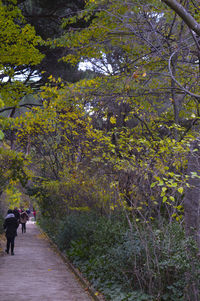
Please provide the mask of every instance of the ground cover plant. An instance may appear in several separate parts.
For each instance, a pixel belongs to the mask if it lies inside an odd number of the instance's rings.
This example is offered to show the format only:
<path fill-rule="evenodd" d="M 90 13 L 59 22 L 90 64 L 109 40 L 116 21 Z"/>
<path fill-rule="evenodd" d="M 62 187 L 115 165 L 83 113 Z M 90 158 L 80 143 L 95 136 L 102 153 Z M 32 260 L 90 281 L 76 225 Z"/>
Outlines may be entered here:
<path fill-rule="evenodd" d="M 51 231 L 53 224 L 41 218 L 40 224 L 45 225 L 45 229 L 59 247 L 90 282 L 96 290 L 101 291 L 105 296 L 107 300 L 119 301 L 126 300 L 159 300 L 178 301 L 185 300 L 185 294 L 186 274 L 191 270 L 191 258 L 188 257 L 187 249 L 190 248 L 192 252 L 196 271 L 198 270 L 199 264 L 196 255 L 196 247 L 193 241 L 185 238 L 184 230 L 181 224 L 175 222 L 170 225 L 163 222 L 163 228 L 159 229 L 156 224 L 149 226 L 144 224 L 137 227 L 133 224 L 133 230 L 130 230 L 126 218 L 122 216 L 116 215 L 109 217 L 83 213 L 73 213 L 68 216 L 57 224 L 56 231 Z M 199 279 L 199 272 L 192 276 Z"/>

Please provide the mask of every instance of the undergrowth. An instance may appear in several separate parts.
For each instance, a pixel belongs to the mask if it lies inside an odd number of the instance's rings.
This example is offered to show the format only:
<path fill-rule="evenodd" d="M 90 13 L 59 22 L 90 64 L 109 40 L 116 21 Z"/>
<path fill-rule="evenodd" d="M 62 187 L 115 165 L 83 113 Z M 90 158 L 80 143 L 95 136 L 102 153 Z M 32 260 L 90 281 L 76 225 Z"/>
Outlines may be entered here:
<path fill-rule="evenodd" d="M 191 259 L 193 263 L 193 278 L 198 279 L 200 266 L 196 254 L 196 247 L 193 241 L 185 238 L 183 226 L 175 222 L 172 225 L 166 224 L 160 230 L 157 225 L 133 224 L 133 230 L 129 229 L 126 219 L 121 216 L 104 217 L 93 214 L 88 214 L 74 213 L 59 221 L 53 222 L 47 219 L 41 219 L 40 224 L 43 228 L 59 247 L 70 259 L 89 281 L 93 287 L 103 293 L 107 300 L 118 301 L 140 301 L 144 300 L 153 301 L 180 301 L 184 300 L 185 278 L 186 273 L 190 273 L 191 265 Z M 190 249 L 190 256 L 188 256 L 188 249 Z M 194 265 L 197 272 L 194 274 Z"/>

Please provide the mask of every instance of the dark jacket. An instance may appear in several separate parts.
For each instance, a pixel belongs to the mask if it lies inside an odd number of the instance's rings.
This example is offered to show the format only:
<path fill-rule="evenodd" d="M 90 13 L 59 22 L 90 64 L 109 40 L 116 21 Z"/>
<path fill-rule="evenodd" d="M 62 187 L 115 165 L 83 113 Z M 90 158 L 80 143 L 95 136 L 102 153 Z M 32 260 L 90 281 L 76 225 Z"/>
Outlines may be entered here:
<path fill-rule="evenodd" d="M 13 213 L 15 216 L 15 217 L 17 220 L 18 222 L 20 219 L 20 214 L 18 210 L 16 208 L 15 210 L 14 208 Z"/>
<path fill-rule="evenodd" d="M 16 235 L 16 231 L 19 225 L 19 224 L 13 213 L 8 214 L 5 218 L 5 222 L 4 220 L 3 228 L 6 230 L 6 236 L 9 237 L 15 237 Z"/>

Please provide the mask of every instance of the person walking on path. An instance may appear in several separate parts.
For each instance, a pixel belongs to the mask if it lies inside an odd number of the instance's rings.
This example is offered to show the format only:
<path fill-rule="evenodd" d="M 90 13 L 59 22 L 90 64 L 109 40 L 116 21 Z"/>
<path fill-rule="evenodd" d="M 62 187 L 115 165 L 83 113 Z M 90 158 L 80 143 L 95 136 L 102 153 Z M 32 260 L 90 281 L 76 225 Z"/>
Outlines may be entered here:
<path fill-rule="evenodd" d="M 34 219 L 36 222 L 36 211 L 33 207 L 33 213 Z"/>
<path fill-rule="evenodd" d="M 20 215 L 20 222 L 22 225 L 22 234 L 25 233 L 26 233 L 26 223 L 29 219 L 29 217 L 27 213 L 25 212 L 27 211 L 22 210 L 21 214 Z"/>
<path fill-rule="evenodd" d="M 51 245 L 44 234 L 41 233 L 35 223 L 30 223 L 26 235 L 24 235 L 20 232 L 16 241 L 16 247 L 17 251 L 15 256 L 0 256 L 0 301 L 90 301 L 94 300 L 90 296 L 85 288 L 66 264 L 56 250 Z"/>
<path fill-rule="evenodd" d="M 14 212 L 10 209 L 9 209 L 6 216 L 3 224 L 3 228 L 4 228 L 6 232 L 7 244 L 6 250 L 5 250 L 8 255 L 9 253 L 10 247 L 11 245 L 11 255 L 14 255 L 14 243 L 18 226 L 19 226 L 19 224 L 13 213 Z"/>
<path fill-rule="evenodd" d="M 13 213 L 15 216 L 15 217 L 19 223 L 20 217 L 20 213 L 17 207 L 15 207 L 13 211 Z"/>

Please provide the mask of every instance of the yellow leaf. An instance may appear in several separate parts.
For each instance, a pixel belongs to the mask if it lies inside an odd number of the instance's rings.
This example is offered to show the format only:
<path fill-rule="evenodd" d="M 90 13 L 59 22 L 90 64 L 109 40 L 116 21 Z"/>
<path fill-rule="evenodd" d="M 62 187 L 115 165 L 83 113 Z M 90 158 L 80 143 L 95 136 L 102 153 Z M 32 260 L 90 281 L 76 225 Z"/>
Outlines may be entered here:
<path fill-rule="evenodd" d="M 110 119 L 110 121 L 112 124 L 116 124 L 116 118 L 112 116 Z"/>
<path fill-rule="evenodd" d="M 163 198 L 163 203 L 167 201 L 167 197 L 165 195 Z"/>
<path fill-rule="evenodd" d="M 178 190 L 179 193 L 182 194 L 184 189 L 182 188 L 184 187 L 179 187 Z"/>

